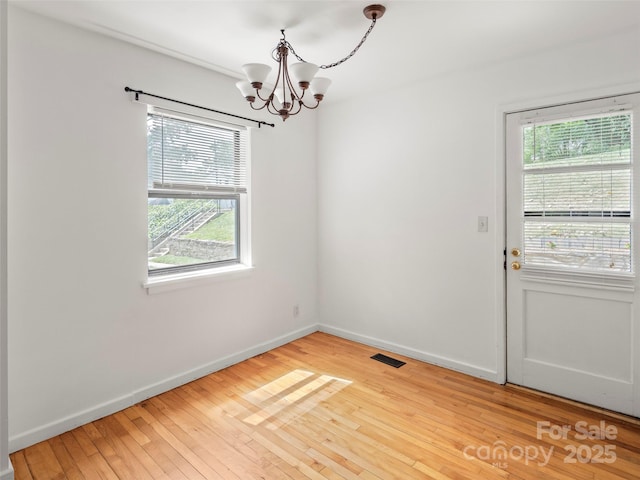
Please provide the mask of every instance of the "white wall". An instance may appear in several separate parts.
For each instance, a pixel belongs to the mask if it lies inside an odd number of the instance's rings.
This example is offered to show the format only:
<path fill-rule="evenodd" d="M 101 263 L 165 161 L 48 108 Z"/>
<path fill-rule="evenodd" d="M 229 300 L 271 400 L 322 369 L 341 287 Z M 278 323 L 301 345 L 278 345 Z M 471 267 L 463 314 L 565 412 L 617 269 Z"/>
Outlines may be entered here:
<path fill-rule="evenodd" d="M 250 117 L 252 112 L 234 87 L 235 80 L 193 65 L 10 7 L 9 70 L 9 306 L 9 406 L 11 451 L 18 449 L 186 381 L 317 329 L 316 240 L 315 115 L 302 116 L 284 124 L 277 118 L 277 127 L 253 130 L 252 173 L 252 233 L 254 269 L 250 275 L 149 296 L 141 286 L 146 274 L 146 107 L 132 103 L 123 90 L 124 85 Z M 300 316 L 294 319 L 293 304 L 300 305 Z"/>
<path fill-rule="evenodd" d="M 629 84 L 640 85 L 640 32 L 638 28 L 605 38 L 545 51 L 536 55 L 481 69 L 415 82 L 401 88 L 340 104 L 328 105 L 320 113 L 318 144 L 319 246 L 319 291 L 320 319 L 324 330 L 498 381 L 503 377 L 504 327 L 502 252 L 504 246 L 502 133 L 499 112 L 509 105 L 540 106 L 538 102 L 581 99 L 595 93 L 623 93 Z M 489 216 L 489 233 L 477 233 L 477 216 Z"/>
<path fill-rule="evenodd" d="M 131 103 L 122 90 L 124 85 L 251 116 L 233 85 L 234 80 L 179 61 L 10 7 L 9 70 L 9 386 L 10 450 L 16 450 L 202 374 L 316 329 L 319 318 L 323 329 L 488 378 L 499 379 L 503 330 L 502 283 L 502 168 L 499 113 L 508 105 L 534 105 L 540 100 L 574 99 L 605 90 L 613 93 L 640 82 L 640 32 L 636 30 L 473 71 L 418 82 L 374 96 L 322 106 L 317 132 L 314 113 L 276 127 L 254 130 L 252 228 L 254 271 L 248 276 L 150 296 L 140 286 L 146 272 L 146 161 L 144 107 Z M 477 233 L 477 215 L 489 215 L 490 233 Z M 300 304 L 301 316 L 293 318 L 293 304 Z"/>

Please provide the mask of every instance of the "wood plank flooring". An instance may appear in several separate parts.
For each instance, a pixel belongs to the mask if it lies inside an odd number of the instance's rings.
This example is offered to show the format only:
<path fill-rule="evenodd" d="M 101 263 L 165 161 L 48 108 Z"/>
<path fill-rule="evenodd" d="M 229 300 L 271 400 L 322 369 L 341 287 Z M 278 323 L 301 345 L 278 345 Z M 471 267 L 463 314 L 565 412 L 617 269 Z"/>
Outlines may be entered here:
<path fill-rule="evenodd" d="M 408 363 L 399 369 L 369 359 L 380 350 L 321 333 L 316 333 L 248 360 L 11 455 L 17 480 L 171 479 L 182 480 L 312 479 L 316 480 L 463 479 L 640 479 L 640 422 L 636 419 L 613 414 L 511 386 L 501 386 L 387 352 L 382 352 Z"/>

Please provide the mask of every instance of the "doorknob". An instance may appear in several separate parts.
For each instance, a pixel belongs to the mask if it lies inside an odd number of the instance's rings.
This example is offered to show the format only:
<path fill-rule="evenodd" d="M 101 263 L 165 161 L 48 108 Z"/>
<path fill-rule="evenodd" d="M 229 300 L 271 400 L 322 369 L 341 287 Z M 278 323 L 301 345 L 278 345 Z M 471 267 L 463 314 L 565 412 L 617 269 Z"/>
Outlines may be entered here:
<path fill-rule="evenodd" d="M 511 253 L 514 257 L 519 257 L 521 255 L 521 251 L 517 248 L 512 248 Z"/>
<path fill-rule="evenodd" d="M 514 270 L 519 270 L 521 267 L 520 263 L 517 261 L 513 261 L 511 264 L 511 268 Z"/>

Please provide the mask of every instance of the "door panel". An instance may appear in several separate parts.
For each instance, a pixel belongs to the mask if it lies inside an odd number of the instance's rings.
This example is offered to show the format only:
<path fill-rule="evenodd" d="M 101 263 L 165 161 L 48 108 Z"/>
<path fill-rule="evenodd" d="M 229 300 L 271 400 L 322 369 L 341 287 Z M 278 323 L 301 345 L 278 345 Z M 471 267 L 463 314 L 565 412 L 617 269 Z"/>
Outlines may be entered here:
<path fill-rule="evenodd" d="M 634 308 L 638 291 L 636 277 L 638 248 L 632 242 L 640 237 L 634 217 L 639 201 L 628 193 L 638 189 L 638 168 L 633 166 L 638 150 L 635 145 L 640 137 L 637 118 L 639 95 L 628 95 L 609 99 L 507 115 L 507 186 L 507 381 L 628 414 L 640 416 L 640 355 L 640 331 Z M 617 146 L 601 148 L 597 154 L 580 145 L 588 135 L 581 136 L 578 124 L 590 129 L 595 122 L 617 121 L 631 118 L 630 132 L 616 126 L 608 136 Z M 532 124 L 551 125 L 548 131 L 533 140 L 548 143 L 537 151 L 530 146 L 531 139 L 524 132 Z M 558 145 L 569 150 L 575 148 L 577 152 L 557 159 L 541 158 Z M 567 125 L 577 129 L 576 137 L 562 131 Z M 560 141 L 551 137 L 559 132 L 567 136 Z M 628 140 L 614 138 L 620 131 Z M 616 164 L 626 154 L 627 161 Z"/>
<path fill-rule="evenodd" d="M 595 375 L 631 382 L 631 366 L 628 360 L 631 354 L 631 304 L 614 300 L 595 299 L 578 295 L 570 295 L 530 290 L 524 290 L 524 314 L 525 332 L 524 359 L 589 372 Z"/>

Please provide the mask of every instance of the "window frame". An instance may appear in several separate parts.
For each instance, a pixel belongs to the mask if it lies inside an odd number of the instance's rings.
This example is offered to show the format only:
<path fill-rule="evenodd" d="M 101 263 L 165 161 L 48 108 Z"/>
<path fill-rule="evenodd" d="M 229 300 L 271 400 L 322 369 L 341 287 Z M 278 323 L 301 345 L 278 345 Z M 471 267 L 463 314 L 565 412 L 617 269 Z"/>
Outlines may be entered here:
<path fill-rule="evenodd" d="M 186 265 L 174 265 L 163 268 L 150 269 L 147 259 L 147 278 L 143 285 L 151 293 L 151 288 L 161 286 L 163 290 L 177 282 L 200 279 L 251 269 L 249 225 L 250 169 L 250 131 L 246 126 L 232 124 L 215 119 L 148 105 L 145 117 L 148 121 L 150 115 L 160 115 L 186 122 L 195 123 L 221 129 L 234 131 L 234 162 L 239 164 L 244 170 L 243 188 L 225 187 L 220 188 L 195 185 L 175 184 L 167 186 L 157 184 L 150 180 L 149 170 L 152 166 L 147 153 L 147 198 L 203 199 L 235 200 L 235 258 L 226 260 L 204 262 Z M 149 221 L 147 217 L 147 238 L 149 229 Z M 149 138 L 147 133 L 147 148 Z"/>
<path fill-rule="evenodd" d="M 631 236 L 632 247 L 640 236 L 640 222 L 636 222 L 636 215 L 640 209 L 640 197 L 637 193 L 637 188 L 640 183 L 640 168 L 636 165 L 640 139 L 640 124 L 638 120 L 640 112 L 640 96 L 637 92 L 599 97 L 592 99 L 554 104 L 541 107 L 523 107 L 504 110 L 506 178 L 506 201 L 520 190 L 522 195 L 522 180 L 509 182 L 510 168 L 517 168 L 522 173 L 522 167 L 513 167 L 511 159 L 519 158 L 522 166 L 522 125 L 528 123 L 553 121 L 567 118 L 606 113 L 613 113 L 627 110 L 632 112 L 634 121 L 632 125 L 631 138 L 633 154 L 632 161 L 631 213 L 630 218 L 632 231 Z M 546 267 L 523 265 L 520 272 L 521 280 L 544 284 L 585 287 L 626 292 L 634 291 L 637 276 L 638 258 L 636 254 L 632 260 L 634 273 L 593 271 L 582 272 L 565 269 L 552 270 Z M 509 208 L 507 203 L 505 215 L 506 226 L 505 233 L 505 240 L 514 244 L 523 244 L 522 227 L 519 231 L 519 239 L 510 238 L 509 229 L 523 221 L 522 210 L 519 215 Z M 517 142 L 509 141 L 510 138 L 519 140 Z M 505 246 L 505 257 L 508 252 Z"/>

